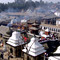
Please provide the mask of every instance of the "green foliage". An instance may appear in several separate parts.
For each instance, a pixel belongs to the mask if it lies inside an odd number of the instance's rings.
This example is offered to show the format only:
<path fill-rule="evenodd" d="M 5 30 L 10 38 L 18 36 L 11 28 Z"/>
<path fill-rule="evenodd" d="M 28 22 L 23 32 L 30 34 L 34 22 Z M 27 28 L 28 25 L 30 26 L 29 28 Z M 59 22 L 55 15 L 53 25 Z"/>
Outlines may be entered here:
<path fill-rule="evenodd" d="M 34 1 L 28 2 L 27 0 L 27 2 L 22 4 L 13 2 L 14 3 L 10 3 L 6 4 L 0 3 L 0 12 L 3 11 L 7 10 L 9 8 L 18 9 L 20 12 L 23 8 L 23 10 L 27 10 L 27 9 L 32 7 L 35 8 L 41 4 L 43 5 L 45 3 L 41 2 L 42 3 L 36 2 L 32 2 Z"/>
<path fill-rule="evenodd" d="M 0 12 L 5 10 L 6 8 L 4 4 L 0 3 Z"/>

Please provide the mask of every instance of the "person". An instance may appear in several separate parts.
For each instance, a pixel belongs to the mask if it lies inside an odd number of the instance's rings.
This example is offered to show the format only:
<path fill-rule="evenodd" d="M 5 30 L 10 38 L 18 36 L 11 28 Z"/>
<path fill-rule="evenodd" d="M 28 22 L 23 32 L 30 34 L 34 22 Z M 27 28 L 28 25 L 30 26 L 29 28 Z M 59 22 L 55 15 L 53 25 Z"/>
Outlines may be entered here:
<path fill-rule="evenodd" d="M 3 51 L 1 54 L 1 58 L 3 59 Z"/>
<path fill-rule="evenodd" d="M 49 54 L 45 53 L 45 60 L 48 60 L 48 55 Z"/>

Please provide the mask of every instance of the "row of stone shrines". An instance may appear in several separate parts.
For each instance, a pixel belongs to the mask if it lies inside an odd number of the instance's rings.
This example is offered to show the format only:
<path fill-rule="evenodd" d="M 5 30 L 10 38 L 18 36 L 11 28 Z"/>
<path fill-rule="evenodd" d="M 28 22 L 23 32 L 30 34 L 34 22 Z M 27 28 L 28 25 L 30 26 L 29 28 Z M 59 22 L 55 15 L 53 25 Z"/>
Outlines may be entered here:
<path fill-rule="evenodd" d="M 31 38 L 30 42 L 27 44 L 24 43 L 24 40 L 23 40 L 20 32 L 14 31 L 12 34 L 12 35 L 7 42 L 8 48 L 8 50 L 9 54 L 13 56 L 14 57 L 22 57 L 23 59 L 24 60 L 43 60 L 44 58 L 44 54 L 46 51 L 42 45 L 38 42 L 39 39 L 35 37 L 35 36 Z"/>

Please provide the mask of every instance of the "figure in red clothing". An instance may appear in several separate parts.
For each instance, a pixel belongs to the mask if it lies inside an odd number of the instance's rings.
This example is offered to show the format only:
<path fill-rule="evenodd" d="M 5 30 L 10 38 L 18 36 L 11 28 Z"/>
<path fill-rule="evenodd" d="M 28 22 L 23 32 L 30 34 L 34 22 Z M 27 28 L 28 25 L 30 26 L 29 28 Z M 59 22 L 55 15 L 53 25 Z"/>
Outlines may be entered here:
<path fill-rule="evenodd" d="M 23 37 L 25 42 L 27 42 L 28 38 L 27 37 Z"/>

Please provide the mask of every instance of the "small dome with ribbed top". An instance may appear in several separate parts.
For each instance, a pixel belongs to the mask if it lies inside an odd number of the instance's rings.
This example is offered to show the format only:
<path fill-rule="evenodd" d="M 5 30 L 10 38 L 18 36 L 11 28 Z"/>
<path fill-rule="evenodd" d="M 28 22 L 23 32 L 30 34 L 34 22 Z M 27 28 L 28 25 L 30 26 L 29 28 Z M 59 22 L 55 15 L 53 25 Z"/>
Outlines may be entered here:
<path fill-rule="evenodd" d="M 18 46 L 24 44 L 24 41 L 22 39 L 21 33 L 16 31 L 15 30 L 12 34 L 12 35 L 7 42 L 7 44 L 14 46 Z"/>
<path fill-rule="evenodd" d="M 30 42 L 25 46 L 25 49 L 21 50 L 26 53 L 27 53 L 32 56 L 37 56 L 45 52 L 46 52 L 46 51 L 42 45 L 41 43 L 40 45 L 39 41 L 38 43 L 39 39 L 35 37 L 32 37 Z M 27 48 L 27 49 L 26 50 L 26 48 Z"/>

